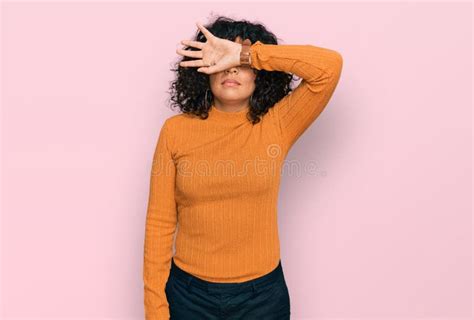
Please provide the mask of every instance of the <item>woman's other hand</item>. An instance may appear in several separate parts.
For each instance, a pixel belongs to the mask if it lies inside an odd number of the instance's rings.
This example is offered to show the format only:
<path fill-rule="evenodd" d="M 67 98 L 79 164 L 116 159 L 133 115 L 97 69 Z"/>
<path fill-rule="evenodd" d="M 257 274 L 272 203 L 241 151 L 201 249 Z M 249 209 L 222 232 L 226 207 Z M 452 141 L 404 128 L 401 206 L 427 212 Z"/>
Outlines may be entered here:
<path fill-rule="evenodd" d="M 187 40 L 182 40 L 181 44 L 200 49 L 199 51 L 179 49 L 175 51 L 181 55 L 197 59 L 193 60 L 183 61 L 178 64 L 183 67 L 198 67 L 197 71 L 203 73 L 210 74 L 222 71 L 240 65 L 240 54 L 242 47 L 241 43 L 231 41 L 214 36 L 211 32 L 198 22 L 195 23 L 204 35 L 207 41 L 204 43 L 199 41 Z"/>

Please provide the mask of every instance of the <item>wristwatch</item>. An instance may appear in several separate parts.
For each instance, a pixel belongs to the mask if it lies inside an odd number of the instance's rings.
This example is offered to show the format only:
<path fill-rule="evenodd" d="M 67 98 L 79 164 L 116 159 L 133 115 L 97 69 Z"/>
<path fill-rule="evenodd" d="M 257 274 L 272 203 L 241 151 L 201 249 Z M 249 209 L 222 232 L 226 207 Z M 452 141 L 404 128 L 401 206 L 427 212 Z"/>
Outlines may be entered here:
<path fill-rule="evenodd" d="M 250 46 L 252 45 L 251 41 L 249 39 L 245 39 L 242 43 L 242 48 L 240 54 L 240 65 L 243 66 L 250 66 L 251 62 L 250 50 Z"/>

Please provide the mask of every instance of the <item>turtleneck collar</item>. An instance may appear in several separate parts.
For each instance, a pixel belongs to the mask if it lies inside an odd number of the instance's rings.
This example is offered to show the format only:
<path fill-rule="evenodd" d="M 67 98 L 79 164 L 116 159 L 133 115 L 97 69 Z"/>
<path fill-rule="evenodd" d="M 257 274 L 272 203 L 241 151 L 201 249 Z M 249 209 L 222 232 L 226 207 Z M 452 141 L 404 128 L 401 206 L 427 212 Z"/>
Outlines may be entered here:
<path fill-rule="evenodd" d="M 243 121 L 248 121 L 247 116 L 249 109 L 248 107 L 236 112 L 229 112 L 220 110 L 216 108 L 214 104 L 212 104 L 210 109 L 209 110 L 209 119 L 213 119 L 221 122 L 230 123 L 239 123 Z"/>

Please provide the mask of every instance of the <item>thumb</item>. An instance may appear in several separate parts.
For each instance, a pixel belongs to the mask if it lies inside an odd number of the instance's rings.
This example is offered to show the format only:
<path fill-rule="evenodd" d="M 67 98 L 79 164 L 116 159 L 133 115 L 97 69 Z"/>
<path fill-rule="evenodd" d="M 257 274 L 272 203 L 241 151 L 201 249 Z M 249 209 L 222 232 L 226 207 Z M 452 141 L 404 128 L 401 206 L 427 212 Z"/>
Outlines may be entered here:
<path fill-rule="evenodd" d="M 208 67 L 201 67 L 197 69 L 198 72 L 205 73 L 205 69 Z"/>
<path fill-rule="evenodd" d="M 197 69 L 197 71 L 202 73 L 209 74 L 213 74 L 211 73 L 215 72 L 216 67 L 214 66 L 210 66 L 208 67 L 201 67 Z"/>

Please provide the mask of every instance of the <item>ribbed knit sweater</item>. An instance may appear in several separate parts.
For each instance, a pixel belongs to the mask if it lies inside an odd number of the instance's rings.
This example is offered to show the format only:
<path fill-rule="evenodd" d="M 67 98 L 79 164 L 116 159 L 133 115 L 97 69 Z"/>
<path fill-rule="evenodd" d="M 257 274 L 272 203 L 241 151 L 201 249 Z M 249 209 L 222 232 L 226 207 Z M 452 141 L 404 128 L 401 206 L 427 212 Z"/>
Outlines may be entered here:
<path fill-rule="evenodd" d="M 165 120 L 158 137 L 152 165 L 145 233 L 143 271 L 145 315 L 147 320 L 169 319 L 169 306 L 165 292 L 165 285 L 169 276 L 174 236 L 177 230 L 174 260 L 178 267 L 199 278 L 212 282 L 231 283 L 247 281 L 263 276 L 277 267 L 280 257 L 280 248 L 277 217 L 277 206 L 281 171 L 284 160 L 292 145 L 315 120 L 328 103 L 339 80 L 342 68 L 342 56 L 336 51 L 311 45 L 271 45 L 258 41 L 250 46 L 251 67 L 259 70 L 278 71 L 294 74 L 301 78 L 300 85 L 269 109 L 260 122 L 254 125 L 246 117 L 248 109 L 235 112 L 226 112 L 211 106 L 208 119 L 203 120 L 196 116 L 183 113 L 172 116 Z"/>

